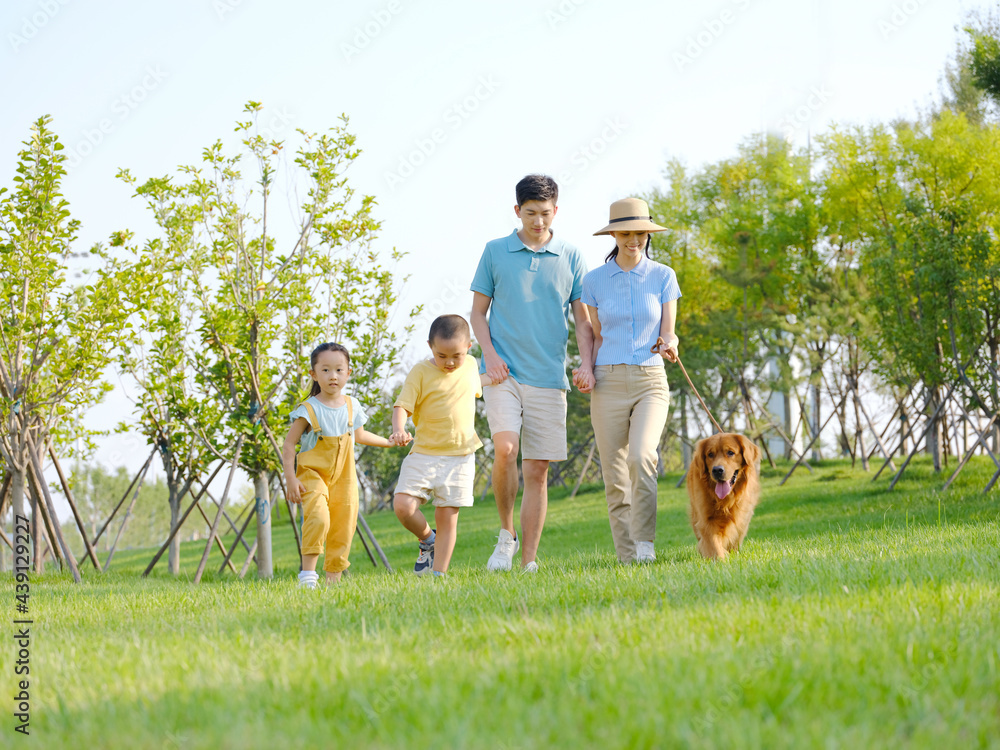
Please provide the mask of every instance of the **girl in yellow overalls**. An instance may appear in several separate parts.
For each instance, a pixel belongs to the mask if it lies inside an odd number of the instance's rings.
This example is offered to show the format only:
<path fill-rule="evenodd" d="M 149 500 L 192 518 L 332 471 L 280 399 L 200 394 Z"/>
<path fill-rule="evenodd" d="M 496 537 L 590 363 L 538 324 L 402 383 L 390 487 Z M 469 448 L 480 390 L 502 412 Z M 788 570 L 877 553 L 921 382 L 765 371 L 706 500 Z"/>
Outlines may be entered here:
<path fill-rule="evenodd" d="M 378 447 L 389 447 L 396 444 L 362 429 L 367 417 L 357 400 L 342 393 L 351 373 L 349 351 L 340 344 L 323 343 L 312 352 L 310 375 L 313 381 L 310 397 L 290 414 L 291 425 L 284 441 L 282 456 L 289 501 L 303 504 L 301 587 L 312 588 L 318 587 L 317 563 L 319 555 L 325 551 L 325 567 L 327 584 L 339 581 L 342 573 L 350 564 L 348 559 L 358 514 L 358 491 L 354 455 L 354 443 Z M 296 444 L 301 441 L 301 447 L 296 464 Z"/>

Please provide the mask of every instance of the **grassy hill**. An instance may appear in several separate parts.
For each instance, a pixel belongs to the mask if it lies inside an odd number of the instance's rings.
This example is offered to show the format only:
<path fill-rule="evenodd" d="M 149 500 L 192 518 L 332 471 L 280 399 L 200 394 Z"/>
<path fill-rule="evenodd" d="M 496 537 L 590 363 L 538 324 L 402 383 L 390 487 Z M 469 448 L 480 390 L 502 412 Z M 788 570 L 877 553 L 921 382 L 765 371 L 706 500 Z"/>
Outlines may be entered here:
<path fill-rule="evenodd" d="M 1000 747 L 1000 509 L 997 492 L 981 494 L 993 464 L 975 463 L 946 494 L 926 465 L 917 464 L 895 490 L 842 462 L 826 462 L 812 474 L 801 468 L 784 487 L 777 486 L 786 468 L 764 474 L 764 496 L 743 551 L 726 564 L 700 560 L 686 516 L 687 495 L 670 476 L 661 481 L 656 564 L 622 567 L 614 560 L 601 486 L 585 487 L 574 500 L 553 492 L 536 575 L 488 574 L 484 568 L 498 529 L 492 499 L 461 514 L 458 545 L 448 579 L 416 579 L 410 572 L 417 547 L 390 513 L 368 519 L 397 573 L 375 570 L 356 540 L 350 573 L 338 588 L 303 592 L 294 585 L 299 563 L 286 517 L 274 530 L 276 579 L 266 582 L 216 574 L 222 557 L 213 551 L 205 584 L 190 584 L 204 543 L 184 545 L 181 580 L 166 575 L 164 560 L 149 579 L 138 578 L 153 551 L 121 551 L 108 575 L 89 572 L 79 587 L 64 574 L 50 573 L 31 582 L 31 734 L 45 748 L 550 748 Z M 2 646 L 4 695 L 14 688 L 10 638 Z M 0 580 L 7 602 L 13 602 L 13 583 L 7 574 Z M 13 733 L 9 711 L 4 736 Z"/>

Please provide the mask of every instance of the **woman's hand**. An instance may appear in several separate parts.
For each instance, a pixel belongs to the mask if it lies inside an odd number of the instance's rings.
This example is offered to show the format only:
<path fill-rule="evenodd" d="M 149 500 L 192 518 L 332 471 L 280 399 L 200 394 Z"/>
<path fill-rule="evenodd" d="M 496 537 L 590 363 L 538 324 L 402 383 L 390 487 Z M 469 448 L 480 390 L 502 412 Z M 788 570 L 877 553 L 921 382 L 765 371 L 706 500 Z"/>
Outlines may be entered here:
<path fill-rule="evenodd" d="M 596 381 L 591 367 L 581 367 L 572 370 L 573 380 L 573 384 L 583 393 L 588 393 L 592 392 Z"/>
<path fill-rule="evenodd" d="M 651 352 L 659 354 L 663 358 L 675 364 L 678 360 L 678 351 L 679 339 L 676 335 L 670 334 L 665 339 L 659 336 L 655 345 L 651 348 Z"/>

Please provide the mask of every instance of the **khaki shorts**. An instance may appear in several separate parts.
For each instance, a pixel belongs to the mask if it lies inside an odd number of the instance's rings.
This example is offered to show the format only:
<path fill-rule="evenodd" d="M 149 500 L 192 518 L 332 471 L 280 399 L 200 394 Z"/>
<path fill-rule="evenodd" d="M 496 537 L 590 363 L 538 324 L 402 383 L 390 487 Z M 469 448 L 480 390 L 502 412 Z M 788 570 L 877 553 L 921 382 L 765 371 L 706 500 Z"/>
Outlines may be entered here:
<path fill-rule="evenodd" d="M 474 500 L 474 485 L 476 465 L 474 454 L 454 456 L 445 456 L 410 453 L 403 460 L 395 492 L 409 495 L 418 498 L 424 504 L 433 498 L 433 506 L 438 507 L 472 507 Z"/>
<path fill-rule="evenodd" d="M 559 461 L 567 459 L 566 424 L 567 400 L 565 391 L 561 389 L 537 387 L 518 383 L 513 377 L 508 376 L 502 383 L 483 387 L 483 393 L 491 435 L 503 432 L 513 432 L 519 434 L 522 459 Z"/>

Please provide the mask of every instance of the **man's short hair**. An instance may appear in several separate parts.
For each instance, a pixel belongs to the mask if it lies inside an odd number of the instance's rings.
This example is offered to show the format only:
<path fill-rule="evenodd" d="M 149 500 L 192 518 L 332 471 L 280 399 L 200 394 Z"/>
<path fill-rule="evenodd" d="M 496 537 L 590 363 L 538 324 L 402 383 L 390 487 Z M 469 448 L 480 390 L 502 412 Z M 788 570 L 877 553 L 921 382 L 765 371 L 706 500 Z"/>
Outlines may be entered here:
<path fill-rule="evenodd" d="M 431 324 L 428 341 L 432 343 L 437 340 L 451 340 L 459 338 L 465 341 L 471 341 L 471 331 L 468 323 L 462 316 L 454 314 L 448 314 L 437 317 Z"/>
<path fill-rule="evenodd" d="M 552 201 L 553 205 L 557 205 L 558 197 L 558 185 L 549 175 L 533 174 L 525 177 L 517 183 L 515 190 L 517 205 L 521 206 L 530 201 Z"/>

